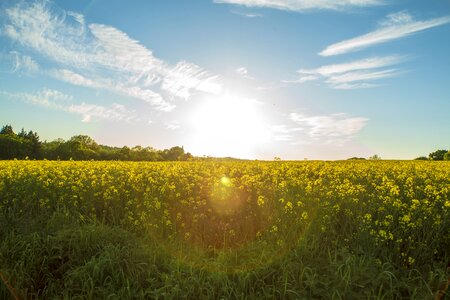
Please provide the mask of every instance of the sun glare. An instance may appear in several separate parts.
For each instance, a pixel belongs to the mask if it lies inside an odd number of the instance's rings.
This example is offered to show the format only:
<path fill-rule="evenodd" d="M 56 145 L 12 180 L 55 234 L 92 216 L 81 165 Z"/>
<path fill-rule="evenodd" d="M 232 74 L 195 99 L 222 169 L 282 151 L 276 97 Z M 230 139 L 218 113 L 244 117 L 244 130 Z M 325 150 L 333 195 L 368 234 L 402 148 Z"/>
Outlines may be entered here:
<path fill-rule="evenodd" d="M 253 158 L 258 147 L 268 139 L 268 134 L 261 111 L 261 105 L 255 101 L 236 97 L 227 96 L 221 98 L 208 100 L 193 113 L 191 119 L 193 130 L 192 142 L 193 140 L 192 151 L 196 154 L 202 154 L 220 157 L 230 156 L 240 158 Z"/>

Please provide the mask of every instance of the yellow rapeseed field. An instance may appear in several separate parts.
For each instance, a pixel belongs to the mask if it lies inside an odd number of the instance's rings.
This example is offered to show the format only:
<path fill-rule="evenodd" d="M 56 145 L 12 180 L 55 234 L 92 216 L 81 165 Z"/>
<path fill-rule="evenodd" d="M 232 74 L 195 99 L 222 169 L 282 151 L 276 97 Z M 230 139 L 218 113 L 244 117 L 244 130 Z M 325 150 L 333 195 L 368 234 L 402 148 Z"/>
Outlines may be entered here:
<path fill-rule="evenodd" d="M 102 224 L 123 229 L 153 241 L 175 260 L 184 265 L 213 272 L 246 272 L 267 266 L 281 260 L 297 248 L 316 239 L 331 249 L 335 248 L 356 255 L 370 252 L 380 266 L 386 261 L 403 270 L 419 269 L 448 262 L 450 250 L 450 163 L 409 161 L 275 162 L 245 161 L 215 162 L 163 162 L 159 163 L 72 161 L 2 161 L 0 165 L 0 210 L 4 224 L 15 224 L 14 220 L 30 220 L 30 225 L 39 231 L 37 219 L 49 222 L 56 216 L 80 224 Z M 0 231 L 4 236 L 15 230 L 3 228 Z"/>

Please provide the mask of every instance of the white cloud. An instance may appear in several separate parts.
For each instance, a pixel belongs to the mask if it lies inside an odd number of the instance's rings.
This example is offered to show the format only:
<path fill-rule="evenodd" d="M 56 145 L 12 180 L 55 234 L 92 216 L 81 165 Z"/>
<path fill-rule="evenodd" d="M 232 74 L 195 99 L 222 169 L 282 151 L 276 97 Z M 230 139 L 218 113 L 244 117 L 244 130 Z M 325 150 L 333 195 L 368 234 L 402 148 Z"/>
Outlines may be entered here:
<path fill-rule="evenodd" d="M 76 85 L 84 86 L 87 87 L 100 88 L 104 85 L 98 82 L 95 82 L 92 80 L 83 76 L 83 75 L 79 74 L 67 69 L 59 69 L 57 70 L 53 70 L 53 71 L 49 73 L 54 77 L 60 80 Z"/>
<path fill-rule="evenodd" d="M 295 134 L 299 132 L 304 131 L 305 128 L 299 127 L 289 127 L 286 125 L 273 125 L 269 128 L 272 133 L 273 133 L 273 137 L 274 141 L 279 141 L 284 142 L 293 141 L 295 138 Z"/>
<path fill-rule="evenodd" d="M 374 57 L 338 64 L 327 65 L 314 69 L 301 69 L 298 71 L 299 79 L 285 82 L 296 83 L 301 83 L 320 79 L 324 79 L 327 84 L 332 88 L 339 89 L 347 89 L 366 88 L 378 86 L 369 82 L 384 78 L 391 77 L 398 75 L 400 72 L 395 69 L 381 69 L 389 66 L 400 63 L 406 60 L 408 58 L 402 56 L 392 55 L 394 56 Z M 382 70 L 371 71 L 375 69 L 380 69 Z"/>
<path fill-rule="evenodd" d="M 385 19 L 380 21 L 379 24 L 382 26 L 389 26 L 401 24 L 409 23 L 413 21 L 413 19 L 411 15 L 406 11 L 400 11 L 400 12 L 388 14 Z"/>
<path fill-rule="evenodd" d="M 126 121 L 132 120 L 136 118 L 136 113 L 122 105 L 114 103 L 109 107 L 93 104 L 86 103 L 84 102 L 80 104 L 73 103 L 73 97 L 57 90 L 44 88 L 36 93 L 13 93 L 2 91 L 0 93 L 14 99 L 28 103 L 52 109 L 71 113 L 81 115 L 83 122 L 89 122 L 95 120 Z"/>
<path fill-rule="evenodd" d="M 45 88 L 34 94 L 26 93 L 12 93 L 4 91 L 0 91 L 0 93 L 14 99 L 24 102 L 49 108 L 57 109 L 67 104 L 73 100 L 72 96 L 67 95 L 59 91 Z"/>
<path fill-rule="evenodd" d="M 362 7 L 367 6 L 380 5 L 384 2 L 380 0 L 214 0 L 215 3 L 224 3 L 240 5 L 251 7 L 270 8 L 282 10 L 294 11 L 301 12 L 313 9 L 319 9 L 342 10 L 351 7 Z"/>
<path fill-rule="evenodd" d="M 176 106 L 164 100 L 160 94 L 156 93 L 149 89 L 142 88 L 136 85 L 134 86 L 113 81 L 107 78 L 103 78 L 99 77 L 94 79 L 87 78 L 82 75 L 66 69 L 58 69 L 60 70 L 55 70 L 50 73 L 52 76 L 66 82 L 76 85 L 94 88 L 99 88 L 113 91 L 119 94 L 140 99 L 149 103 L 158 110 L 165 111 L 171 111 Z"/>
<path fill-rule="evenodd" d="M 338 84 L 333 86 L 334 89 L 349 90 L 353 89 L 357 89 L 372 88 L 380 86 L 380 84 L 366 83 L 341 83 L 343 84 Z"/>
<path fill-rule="evenodd" d="M 68 10 L 67 15 L 71 16 L 79 23 L 83 25 L 85 24 L 85 20 L 83 15 L 75 12 L 69 11 Z"/>
<path fill-rule="evenodd" d="M 221 86 L 215 82 L 216 77 L 210 75 L 199 67 L 185 61 L 183 61 L 178 63 L 175 67 L 165 70 L 165 74 L 161 88 L 173 95 L 181 98 L 188 99 L 190 96 L 191 90 L 193 89 L 214 94 L 217 94 L 221 92 Z"/>
<path fill-rule="evenodd" d="M 328 115 L 307 116 L 297 113 L 291 113 L 290 118 L 296 125 L 305 128 L 309 136 L 312 138 L 320 140 L 336 140 L 334 139 L 347 140 L 353 138 L 366 124 L 368 120 L 367 118 L 357 117 L 349 117 L 345 114 L 340 113 Z"/>
<path fill-rule="evenodd" d="M 171 130 L 175 130 L 181 127 L 180 126 L 178 123 L 174 122 L 175 123 L 171 123 L 166 126 L 167 128 L 167 129 Z"/>
<path fill-rule="evenodd" d="M 19 71 L 23 71 L 27 73 L 34 73 L 38 71 L 39 69 L 39 64 L 29 56 L 25 55 L 23 55 L 20 53 L 16 51 L 11 51 L 10 54 L 12 55 L 13 59 L 13 72 Z"/>
<path fill-rule="evenodd" d="M 315 75 L 304 75 L 305 73 L 298 72 L 300 73 L 300 77 L 298 79 L 292 80 L 283 80 L 280 82 L 285 83 L 302 83 L 310 81 L 313 81 L 321 78 L 321 76 Z"/>
<path fill-rule="evenodd" d="M 69 112 L 81 115 L 83 117 L 82 122 L 89 122 L 94 119 L 98 119 L 114 121 L 129 121 L 135 118 L 133 111 L 127 110 L 123 105 L 112 103 L 111 107 L 107 107 L 94 104 L 80 103 L 82 104 L 74 104 L 69 106 L 63 109 Z"/>
<path fill-rule="evenodd" d="M 290 113 L 287 118 L 291 123 L 280 124 L 269 126 L 273 142 L 278 142 L 287 143 L 291 145 L 310 145 L 314 144 L 331 145 L 341 147 L 355 138 L 364 126 L 366 126 L 368 119 L 361 117 L 351 117 L 344 113 L 338 113 L 326 115 L 308 115 L 300 113 Z"/>
<path fill-rule="evenodd" d="M 237 73 L 242 76 L 246 76 L 248 74 L 248 70 L 244 67 L 240 67 L 235 70 L 236 72 Z"/>
<path fill-rule="evenodd" d="M 194 64 L 183 61 L 173 66 L 154 56 L 150 50 L 118 29 L 113 27 L 100 24 L 86 24 L 84 16 L 78 13 L 63 11 L 45 1 L 37 1 L 32 3 L 22 2 L 5 10 L 5 17 L 3 29 L 3 34 L 26 48 L 34 50 L 60 66 L 57 70 L 51 70 L 46 72 L 66 82 L 91 88 L 100 88 L 110 90 L 116 93 L 140 99 L 146 101 L 156 110 L 169 111 L 175 107 L 174 98 L 188 99 L 195 91 L 211 93 L 220 93 L 221 85 L 216 77 Z"/>
<path fill-rule="evenodd" d="M 256 13 L 251 13 L 236 11 L 232 11 L 233 14 L 234 12 L 234 14 L 248 18 L 254 18 L 261 17 L 264 15 Z"/>
<path fill-rule="evenodd" d="M 335 84 L 350 83 L 354 82 L 365 81 L 376 80 L 382 78 L 391 77 L 397 75 L 398 73 L 396 69 L 390 69 L 386 70 L 372 72 L 363 71 L 349 72 L 345 73 L 341 75 L 332 76 L 328 78 L 327 83 Z"/>
<path fill-rule="evenodd" d="M 82 66 L 86 66 L 89 62 L 95 60 L 92 56 L 88 54 L 86 43 L 89 41 L 83 41 L 83 25 L 77 22 L 71 22 L 71 16 L 64 13 L 57 14 L 50 11 L 45 2 L 38 2 L 30 3 L 22 2 L 11 8 L 5 10 L 5 24 L 3 32 L 8 37 L 24 46 L 31 48 L 57 62 Z"/>
<path fill-rule="evenodd" d="M 243 67 L 238 67 L 240 68 L 235 69 L 235 72 L 240 76 L 244 78 L 251 79 L 255 79 L 251 76 L 250 76 L 248 71 L 247 68 Z"/>
<path fill-rule="evenodd" d="M 446 24 L 450 22 L 450 16 L 441 17 L 425 21 L 415 21 L 411 15 L 404 11 L 397 13 L 388 15 L 386 19 L 380 22 L 380 28 L 376 30 L 360 36 L 333 44 L 329 46 L 318 54 L 324 56 L 329 56 L 347 53 L 357 51 L 373 45 L 384 43 L 393 40 L 405 37 L 417 32 L 438 26 Z"/>
<path fill-rule="evenodd" d="M 393 55 L 391 56 L 378 57 L 374 57 L 338 64 L 326 65 L 316 69 L 302 69 L 298 71 L 301 74 L 309 74 L 325 76 L 329 76 L 342 73 L 353 71 L 361 70 L 374 69 L 388 66 L 399 63 L 405 60 L 406 58 L 401 56 Z"/>

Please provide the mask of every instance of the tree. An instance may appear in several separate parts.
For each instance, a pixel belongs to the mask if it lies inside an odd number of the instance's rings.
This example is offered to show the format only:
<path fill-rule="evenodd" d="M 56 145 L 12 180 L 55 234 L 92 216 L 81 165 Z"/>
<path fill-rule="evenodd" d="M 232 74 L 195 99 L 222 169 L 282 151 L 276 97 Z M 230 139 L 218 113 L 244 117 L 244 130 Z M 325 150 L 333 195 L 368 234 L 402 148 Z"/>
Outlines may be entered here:
<path fill-rule="evenodd" d="M 444 160 L 449 161 L 450 161 L 450 149 L 444 156 Z"/>
<path fill-rule="evenodd" d="M 42 146 L 43 157 L 51 160 L 64 159 L 66 159 L 61 157 L 61 152 L 60 154 L 61 149 L 60 146 L 66 142 L 62 139 L 56 139 L 56 140 L 49 142 L 44 142 Z"/>
<path fill-rule="evenodd" d="M 435 161 L 440 161 L 444 160 L 444 155 L 449 151 L 447 150 L 437 150 L 429 154 L 429 159 Z"/>
<path fill-rule="evenodd" d="M 381 157 L 376 154 L 370 157 L 369 156 L 369 160 L 381 160 Z"/>
<path fill-rule="evenodd" d="M 74 144 L 78 144 L 82 147 L 80 148 L 85 148 L 90 149 L 94 151 L 98 151 L 99 150 L 99 146 L 95 141 L 95 140 L 90 137 L 86 135 L 78 135 L 74 136 L 68 141 Z"/>
<path fill-rule="evenodd" d="M 39 138 L 37 134 L 31 131 L 27 133 L 23 128 L 18 134 L 15 134 L 11 125 L 5 125 L 0 132 L 0 159 L 11 159 L 18 158 L 16 159 L 32 158 L 36 159 L 41 157 L 41 144 Z"/>
<path fill-rule="evenodd" d="M 29 150 L 29 157 L 35 159 L 40 159 L 43 157 L 42 154 L 42 144 L 37 133 L 32 131 L 29 131 L 29 132 L 25 134 L 24 138 L 29 144 L 30 149 Z"/>
<path fill-rule="evenodd" d="M 6 159 L 23 158 L 21 154 L 22 148 L 22 142 L 21 138 L 14 134 L 0 134 L 0 159 Z"/>
<path fill-rule="evenodd" d="M 3 126 L 3 127 L 0 132 L 0 134 L 8 134 L 13 135 L 15 134 L 11 125 L 7 125 Z"/>
<path fill-rule="evenodd" d="M 184 148 L 182 147 L 176 146 L 169 149 L 165 149 L 163 152 L 163 156 L 164 160 L 169 161 L 173 161 L 182 160 L 184 156 Z"/>
<path fill-rule="evenodd" d="M 130 160 L 131 156 L 131 149 L 129 147 L 125 146 L 121 148 L 118 153 L 118 159 L 121 160 Z"/>

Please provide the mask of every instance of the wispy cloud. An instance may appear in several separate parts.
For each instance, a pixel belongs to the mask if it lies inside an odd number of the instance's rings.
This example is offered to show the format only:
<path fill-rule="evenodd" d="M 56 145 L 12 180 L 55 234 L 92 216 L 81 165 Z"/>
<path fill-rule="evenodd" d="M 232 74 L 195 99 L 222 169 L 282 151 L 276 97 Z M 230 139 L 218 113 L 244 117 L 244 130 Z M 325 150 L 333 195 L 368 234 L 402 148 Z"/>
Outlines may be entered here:
<path fill-rule="evenodd" d="M 333 84 L 337 84 L 357 82 L 362 81 L 375 80 L 383 78 L 395 76 L 398 73 L 396 69 L 389 69 L 387 70 L 377 71 L 373 72 L 363 71 L 351 72 L 345 73 L 341 75 L 332 76 L 328 78 L 327 82 Z"/>
<path fill-rule="evenodd" d="M 59 66 L 56 70 L 45 70 L 57 78 L 72 84 L 93 88 L 107 89 L 119 94 L 140 99 L 149 103 L 155 110 L 170 111 L 176 106 L 173 102 L 176 98 L 188 99 L 195 91 L 213 93 L 220 93 L 221 87 L 218 78 L 194 64 L 183 61 L 173 66 L 154 56 L 150 50 L 118 29 L 113 27 L 101 24 L 87 24 L 82 14 L 62 10 L 46 1 L 35 1 L 33 2 L 22 2 L 5 10 L 2 33 L 25 48 L 34 50 Z"/>
<path fill-rule="evenodd" d="M 385 20 L 379 21 L 380 28 L 376 29 L 376 30 L 360 36 L 333 44 L 329 46 L 318 54 L 322 56 L 332 56 L 360 50 L 370 46 L 387 42 L 393 40 L 402 38 L 423 30 L 446 24 L 450 22 L 450 16 L 441 17 L 423 21 L 416 21 L 411 15 L 404 11 L 397 13 L 388 15 Z"/>
<path fill-rule="evenodd" d="M 238 11 L 236 11 L 232 10 L 234 11 L 230 11 L 234 14 L 248 18 L 256 18 L 261 17 L 264 15 L 257 13 L 253 13 Z"/>
<path fill-rule="evenodd" d="M 55 109 L 62 107 L 69 104 L 72 101 L 73 97 L 56 90 L 45 88 L 33 94 L 29 93 L 19 93 L 21 92 L 13 93 L 5 91 L 0 91 L 0 94 L 16 100 L 31 104 L 45 107 Z"/>
<path fill-rule="evenodd" d="M 350 117 L 342 113 L 327 115 L 308 116 L 298 113 L 291 113 L 289 116 L 291 121 L 293 121 L 297 126 L 305 128 L 305 129 L 310 137 L 316 140 L 321 140 L 326 142 L 335 141 L 339 141 L 344 142 L 354 138 L 357 133 L 367 124 L 368 120 L 367 118 L 357 117 Z"/>
<path fill-rule="evenodd" d="M 320 67 L 316 69 L 301 69 L 297 72 L 301 73 L 299 74 L 316 75 L 326 76 L 325 77 L 348 72 L 353 71 L 373 69 L 384 67 L 392 65 L 397 64 L 406 60 L 407 58 L 403 56 L 392 55 L 390 56 L 376 57 L 372 57 L 340 64 L 335 64 L 327 65 Z"/>
<path fill-rule="evenodd" d="M 251 79 L 255 79 L 251 76 L 250 76 L 248 71 L 247 68 L 243 67 L 238 67 L 240 68 L 235 69 L 235 72 L 240 76 L 244 78 Z"/>
<path fill-rule="evenodd" d="M 115 103 L 108 107 L 100 105 L 81 102 L 83 103 L 73 103 L 73 96 L 65 94 L 57 90 L 45 88 L 35 93 L 18 92 L 14 93 L 4 91 L 0 91 L 0 94 L 7 96 L 9 98 L 47 108 L 71 113 L 76 114 L 81 116 L 83 122 L 88 122 L 96 120 L 123 121 L 129 121 L 134 119 L 137 117 L 135 112 L 126 108 L 125 106 Z"/>
<path fill-rule="evenodd" d="M 172 130 L 176 130 L 180 128 L 180 124 L 177 122 L 173 122 L 166 125 L 166 127 L 167 129 Z"/>
<path fill-rule="evenodd" d="M 26 73 L 34 73 L 38 71 L 39 69 L 39 64 L 33 59 L 30 56 L 24 55 L 16 51 L 11 51 L 10 53 L 13 59 L 13 67 L 12 71 L 15 72 L 19 71 L 23 71 Z"/>
<path fill-rule="evenodd" d="M 162 96 L 150 89 L 142 88 L 138 85 L 131 85 L 121 82 L 117 82 L 108 78 L 100 77 L 92 78 L 92 79 L 67 69 L 59 69 L 57 70 L 53 70 L 48 74 L 58 79 L 75 85 L 110 90 L 122 95 L 137 98 L 149 103 L 158 110 L 163 111 L 171 111 L 175 106 L 175 105 L 164 100 Z"/>
<path fill-rule="evenodd" d="M 294 141 L 296 133 L 299 132 L 304 131 L 305 128 L 301 127 L 290 127 L 286 125 L 282 124 L 284 125 L 273 125 L 269 128 L 271 131 L 273 135 L 274 140 L 277 141 L 287 142 Z"/>
<path fill-rule="evenodd" d="M 134 111 L 128 110 L 123 105 L 114 103 L 109 107 L 94 104 L 83 103 L 79 104 L 73 104 L 69 106 L 64 108 L 66 111 L 77 114 L 81 115 L 83 117 L 82 122 L 89 122 L 95 119 L 98 119 L 114 121 L 129 121 L 135 118 Z"/>
<path fill-rule="evenodd" d="M 301 12 L 314 9 L 343 10 L 351 7 L 359 7 L 379 5 L 383 4 L 383 1 L 379 0 L 308 0 L 214 0 L 215 3 L 224 3 L 240 5 L 251 7 L 270 8 L 282 10 L 294 11 Z"/>
<path fill-rule="evenodd" d="M 361 117 L 351 117 L 344 113 L 338 113 L 326 115 L 309 115 L 295 112 L 288 114 L 287 119 L 291 123 L 272 125 L 270 129 L 273 141 L 288 143 L 292 145 L 330 144 L 337 146 L 342 146 L 356 137 L 360 130 L 366 126 L 369 119 Z"/>
<path fill-rule="evenodd" d="M 404 56 L 392 55 L 393 56 L 373 57 L 344 63 L 327 65 L 314 69 L 301 69 L 298 71 L 299 77 L 298 79 L 284 82 L 289 83 L 300 83 L 322 79 L 332 88 L 339 89 L 348 89 L 365 88 L 377 86 L 377 85 L 370 82 L 384 78 L 396 76 L 401 73 L 396 69 L 382 69 L 405 61 L 408 58 Z"/>

